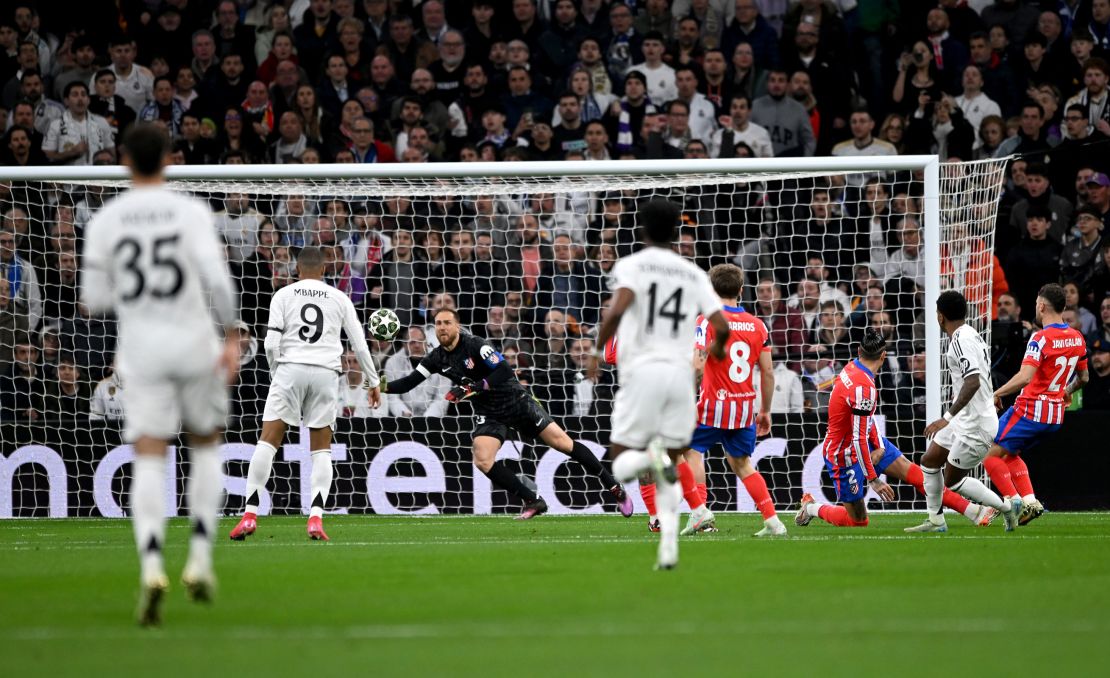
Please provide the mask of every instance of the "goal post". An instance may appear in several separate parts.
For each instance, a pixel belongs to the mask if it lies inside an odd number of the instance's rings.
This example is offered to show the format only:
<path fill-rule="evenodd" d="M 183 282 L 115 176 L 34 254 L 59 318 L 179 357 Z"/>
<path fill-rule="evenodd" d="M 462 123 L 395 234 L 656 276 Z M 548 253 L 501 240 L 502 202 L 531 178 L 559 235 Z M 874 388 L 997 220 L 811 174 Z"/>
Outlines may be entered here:
<path fill-rule="evenodd" d="M 242 290 L 243 308 L 259 358 L 268 294 L 290 280 L 289 256 L 298 245 L 317 240 L 330 246 L 333 281 L 354 296 L 365 319 L 375 307 L 395 307 L 405 325 L 429 334 L 426 312 L 444 302 L 458 306 L 472 332 L 490 337 L 561 423 L 600 454 L 604 450 L 616 378 L 610 371 L 599 384 L 584 385 L 577 361 L 603 309 L 608 266 L 634 248 L 637 204 L 650 197 L 669 197 L 684 207 L 678 250 L 704 267 L 721 262 L 741 263 L 746 275 L 743 302 L 761 316 L 760 282 L 775 296 L 773 336 L 791 338 L 775 349 L 805 405 L 775 415 L 775 429 L 754 457 L 782 510 L 808 490 L 829 492 L 813 450 L 819 442 L 827 387 L 868 323 L 888 324 L 897 349 L 889 380 L 880 383 L 880 401 L 898 402 L 883 413 L 887 431 L 908 454 L 923 451 L 919 433 L 940 413 L 946 387 L 941 368 L 943 338 L 930 310 L 943 289 L 974 289 L 971 323 L 989 333 L 994 222 L 1007 159 L 943 164 L 934 156 L 418 164 L 178 166 L 167 168 L 168 185 L 211 203 Z M 19 342 L 32 342 L 44 394 L 31 393 L 34 418 L 19 409 L 0 412 L 0 516 L 121 515 L 131 451 L 119 438 L 118 412 L 77 411 L 57 368 L 60 358 L 76 362 L 90 402 L 125 384 L 111 385 L 111 324 L 84 317 L 74 304 L 72 266 L 80 257 L 81 229 L 103 201 L 129 184 L 125 167 L 0 167 L 0 199 L 4 231 L 16 233 L 15 253 L 28 272 L 0 312 L 42 319 L 0 335 L 0 370 L 18 370 Z M 423 401 L 387 404 L 385 412 L 363 412 L 352 402 L 339 413 L 333 510 L 380 513 L 499 512 L 511 501 L 474 470 L 469 459 L 470 412 L 436 403 L 441 395 L 430 385 Z M 552 449 L 508 441 L 502 451 L 559 511 L 612 511 L 596 481 Z M 255 385 L 234 391 L 236 413 L 225 449 L 229 513 L 241 509 L 244 473 L 257 432 L 268 373 L 259 367 Z M 263 504 L 277 512 L 308 511 L 302 497 L 307 467 L 294 430 L 275 463 L 275 477 Z M 707 456 L 711 506 L 716 510 L 752 510 L 751 502 L 717 451 Z M 405 327 L 391 345 L 374 344 L 377 358 L 408 350 Z M 911 488 L 901 487 L 895 508 L 920 507 Z M 27 287 L 33 274 L 40 289 L 37 316 Z M 168 488 L 174 508 L 181 501 L 177 488 Z M 869 285 L 881 299 L 868 306 Z"/>

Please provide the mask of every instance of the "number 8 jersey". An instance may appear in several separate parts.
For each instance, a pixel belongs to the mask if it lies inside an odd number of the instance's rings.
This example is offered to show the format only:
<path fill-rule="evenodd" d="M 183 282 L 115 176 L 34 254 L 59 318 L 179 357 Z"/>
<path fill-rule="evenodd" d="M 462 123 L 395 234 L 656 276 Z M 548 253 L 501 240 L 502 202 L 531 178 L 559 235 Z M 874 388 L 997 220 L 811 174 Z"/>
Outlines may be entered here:
<path fill-rule="evenodd" d="M 1036 371 L 1030 383 L 1026 385 L 1018 396 L 1013 407 L 1015 413 L 1033 422 L 1051 424 L 1062 424 L 1064 415 L 1063 397 L 1065 388 L 1076 370 L 1087 370 L 1085 341 L 1082 334 L 1063 323 L 1046 325 L 1043 330 L 1034 333 L 1030 339 L 1022 364 L 1037 367 Z"/>
<path fill-rule="evenodd" d="M 723 313 L 731 329 L 725 358 L 721 361 L 709 355 L 706 360 L 697 407 L 698 423 L 720 429 L 738 429 L 753 426 L 760 406 L 756 399 L 755 379 L 760 353 L 771 350 L 769 333 L 764 323 L 741 307 L 724 306 Z M 713 339 L 713 330 L 706 318 L 700 315 L 695 332 L 695 348 L 706 351 Z"/>

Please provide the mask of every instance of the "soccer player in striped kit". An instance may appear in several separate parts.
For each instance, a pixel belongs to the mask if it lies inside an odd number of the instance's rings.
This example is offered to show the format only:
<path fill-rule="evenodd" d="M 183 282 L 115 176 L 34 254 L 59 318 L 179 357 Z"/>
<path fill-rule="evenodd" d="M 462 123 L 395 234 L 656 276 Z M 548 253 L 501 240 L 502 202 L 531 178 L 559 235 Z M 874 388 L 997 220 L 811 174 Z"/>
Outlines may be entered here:
<path fill-rule="evenodd" d="M 815 516 L 835 526 L 864 527 L 869 523 L 865 498 L 868 485 L 885 501 L 892 501 L 895 496 L 892 488 L 876 475 L 870 452 L 875 423 L 873 417 L 877 409 L 877 390 L 874 379 L 877 371 L 886 362 L 886 341 L 877 329 L 868 328 L 860 345 L 858 357 L 842 370 L 834 386 L 829 403 L 827 431 L 823 447 L 826 469 L 833 480 L 840 505 L 821 505 L 808 493 L 804 494 L 795 521 L 798 526 L 806 526 Z"/>
<path fill-rule="evenodd" d="M 1036 302 L 1036 323 L 1043 328 L 1031 336 L 1020 370 L 1011 380 L 994 392 L 995 406 L 1001 411 L 1001 399 L 1020 390 L 1017 400 L 1000 418 L 997 436 L 984 465 L 996 489 L 1007 499 L 1020 498 L 1024 507 L 1018 521 L 1021 526 L 1039 517 L 1045 509 L 1035 496 L 1026 465 L 1019 455 L 1060 429 L 1066 408 L 1070 405 L 1073 394 L 1084 387 L 1089 379 L 1084 336 L 1063 322 L 1061 315 L 1066 305 L 1066 293 L 1059 284 L 1047 284 L 1039 290 Z"/>

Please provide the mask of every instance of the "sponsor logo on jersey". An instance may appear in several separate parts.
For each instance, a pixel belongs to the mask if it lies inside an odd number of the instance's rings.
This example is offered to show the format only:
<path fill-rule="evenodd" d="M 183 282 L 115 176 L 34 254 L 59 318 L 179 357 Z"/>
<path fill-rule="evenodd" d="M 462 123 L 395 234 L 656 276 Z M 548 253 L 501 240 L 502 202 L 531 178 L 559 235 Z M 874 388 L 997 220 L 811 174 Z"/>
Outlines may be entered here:
<path fill-rule="evenodd" d="M 717 397 L 719 400 L 723 400 L 727 398 L 728 394 L 726 390 L 722 388 L 723 389 L 718 389 L 717 393 Z"/>

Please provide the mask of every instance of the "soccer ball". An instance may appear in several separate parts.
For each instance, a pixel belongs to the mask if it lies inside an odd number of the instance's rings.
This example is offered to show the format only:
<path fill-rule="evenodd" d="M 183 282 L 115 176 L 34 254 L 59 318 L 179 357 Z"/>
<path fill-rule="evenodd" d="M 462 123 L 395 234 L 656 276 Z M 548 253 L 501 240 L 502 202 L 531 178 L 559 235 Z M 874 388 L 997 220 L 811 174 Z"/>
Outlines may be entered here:
<path fill-rule="evenodd" d="M 390 309 L 382 308 L 373 312 L 369 319 L 368 328 L 372 336 L 376 339 L 383 341 L 387 341 L 393 339 L 400 329 L 400 323 L 396 314 Z"/>

